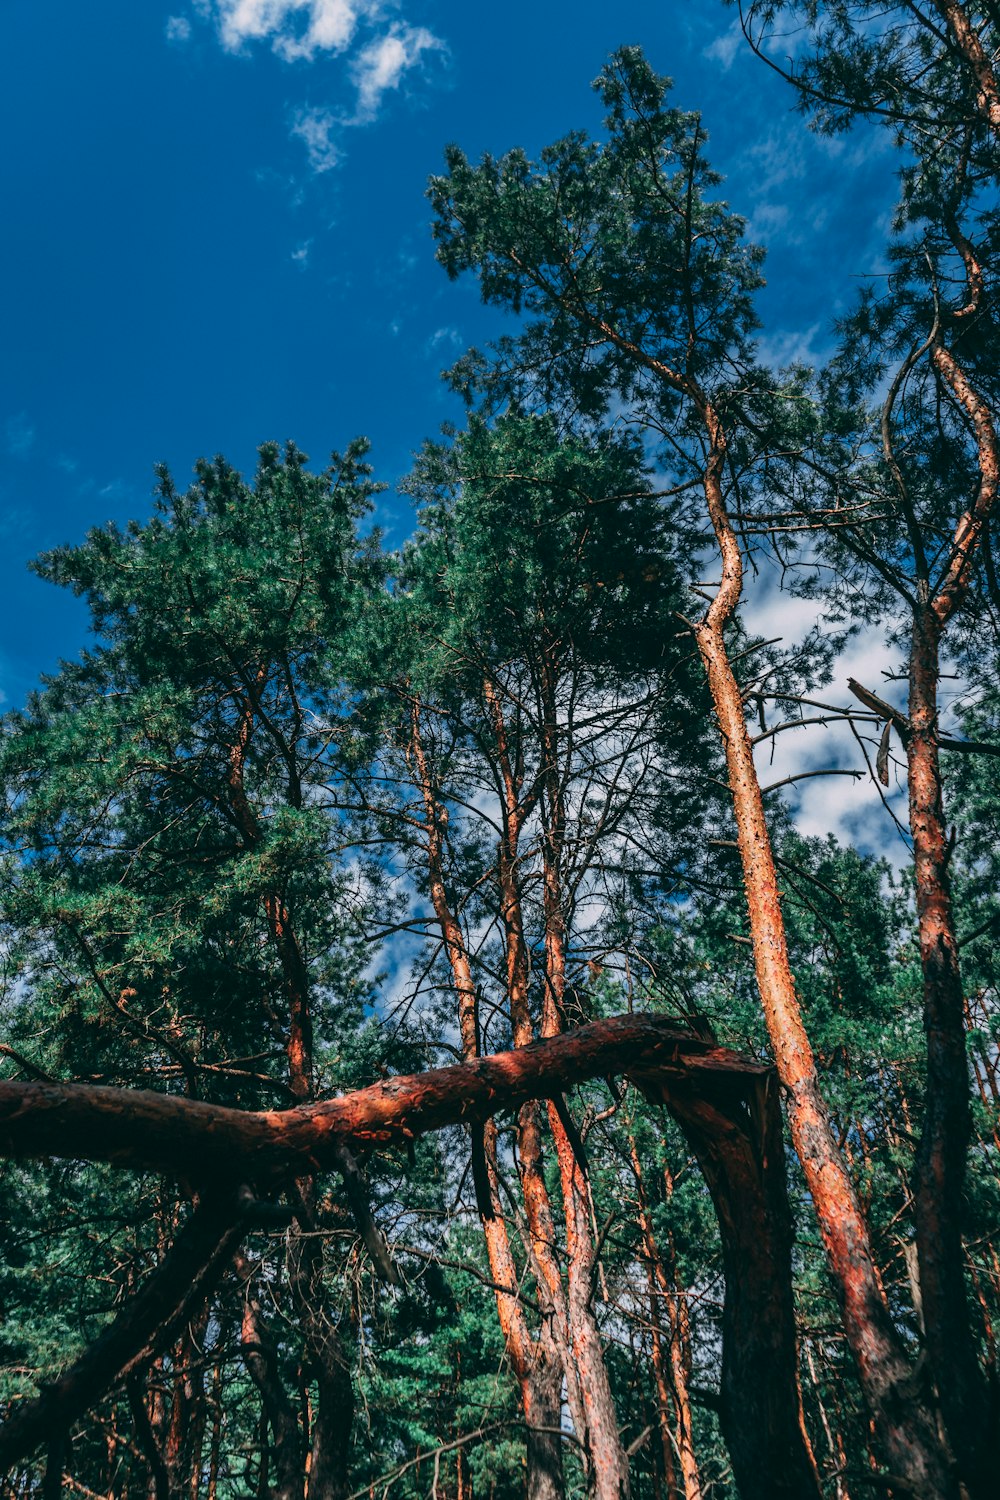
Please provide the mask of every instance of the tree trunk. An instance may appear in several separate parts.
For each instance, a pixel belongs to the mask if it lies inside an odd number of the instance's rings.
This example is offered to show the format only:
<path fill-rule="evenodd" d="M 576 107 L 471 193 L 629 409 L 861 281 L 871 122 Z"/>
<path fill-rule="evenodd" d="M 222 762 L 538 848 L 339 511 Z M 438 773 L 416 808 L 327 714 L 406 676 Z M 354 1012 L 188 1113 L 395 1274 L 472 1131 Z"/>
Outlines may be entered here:
<path fill-rule="evenodd" d="M 990 1410 L 986 1382 L 977 1356 L 967 1296 L 962 1235 L 965 1166 L 972 1132 L 969 1065 L 966 1049 L 965 1008 L 948 875 L 950 848 L 944 819 L 937 728 L 937 702 L 939 625 L 931 609 L 921 609 L 914 617 L 907 744 L 910 827 L 912 833 L 927 1052 L 927 1076 L 924 1115 L 914 1171 L 914 1211 L 923 1325 L 927 1350 L 944 1419 L 960 1472 L 972 1495 L 986 1499 L 996 1488 L 996 1412 Z"/>
<path fill-rule="evenodd" d="M 629 1462 L 620 1438 L 616 1409 L 594 1307 L 595 1250 L 589 1217 L 588 1185 L 578 1152 L 566 1129 L 567 1112 L 552 1100 L 547 1111 L 559 1173 L 566 1233 L 568 1354 L 567 1367 L 577 1378 L 582 1429 L 578 1430 L 588 1461 L 588 1482 L 594 1500 L 627 1500 L 629 1493 Z M 565 1024 L 567 918 L 561 868 L 565 831 L 565 813 L 552 644 L 542 643 L 540 694 L 542 709 L 543 766 L 542 826 L 544 946 L 544 986 L 541 1033 L 545 1039 L 560 1035 Z"/>
<path fill-rule="evenodd" d="M 666 1364 L 663 1356 L 661 1306 L 666 1311 L 669 1325 L 670 1383 L 676 1417 L 675 1439 L 681 1468 L 685 1500 L 701 1500 L 702 1492 L 700 1474 L 693 1442 L 691 1405 L 689 1395 L 690 1353 L 689 1328 L 682 1294 L 678 1295 L 674 1257 L 671 1249 L 672 1276 L 668 1277 L 656 1241 L 637 1147 L 631 1130 L 628 1137 L 630 1160 L 636 1183 L 638 1220 L 645 1256 L 652 1335 L 654 1373 L 657 1384 L 665 1470 L 669 1476 L 673 1466 L 673 1451 L 671 1442 Z"/>
<path fill-rule="evenodd" d="M 501 1209 L 496 1161 L 496 1128 L 491 1120 L 481 1129 L 480 1146 L 486 1177 L 483 1187 L 489 1202 L 479 1204 L 489 1270 L 496 1289 L 496 1312 L 517 1382 L 526 1428 L 526 1491 L 529 1500 L 560 1500 L 565 1489 L 562 1480 L 562 1377 L 565 1362 L 555 1336 L 556 1315 L 532 1337 L 517 1290 L 517 1271 Z M 433 905 L 459 1005 L 459 1033 L 466 1062 L 475 1061 L 480 1053 L 477 992 L 462 929 L 452 911 L 444 878 L 444 829 L 447 823 L 432 780 L 420 730 L 420 712 L 415 704 L 411 716 L 411 743 L 427 815 L 427 871 Z M 538 1217 L 548 1202 L 539 1163 L 535 1163 L 537 1105 L 527 1100 L 519 1112 L 520 1172 L 525 1183 L 533 1245 L 537 1238 Z M 551 1237 L 545 1246 L 537 1245 L 537 1264 L 543 1269 L 552 1248 Z M 537 1289 L 552 1302 L 552 1285 L 542 1271 Z M 516 1031 L 513 1044 L 523 1045 Z"/>
<path fill-rule="evenodd" d="M 937 1432 L 934 1415 L 919 1389 L 880 1290 L 866 1224 L 852 1182 L 834 1138 L 819 1087 L 814 1055 L 804 1026 L 790 964 L 775 864 L 741 694 L 725 646 L 724 629 L 740 601 L 743 571 L 741 551 L 725 509 L 720 480 L 726 451 L 724 432 L 711 405 L 704 404 L 704 419 L 713 450 L 705 474 L 706 503 L 720 550 L 723 581 L 703 621 L 694 627 L 724 745 L 747 898 L 756 977 L 779 1078 L 786 1093 L 792 1139 L 804 1172 L 842 1308 L 847 1339 L 856 1361 L 862 1389 L 889 1467 L 926 1500 L 958 1499 L 957 1483 Z"/>
<path fill-rule="evenodd" d="M 350 1364 L 340 1334 L 327 1311 L 321 1239 L 316 1233 L 317 1225 L 312 1204 L 312 1177 L 298 1182 L 299 1203 L 296 1223 L 289 1228 L 286 1257 L 292 1300 L 304 1338 L 303 1362 L 305 1379 L 315 1379 L 319 1396 L 314 1413 L 308 1462 L 307 1500 L 338 1500 L 350 1493 L 349 1464 L 355 1402 Z"/>
<path fill-rule="evenodd" d="M 666 1094 L 656 1080 L 636 1075 L 634 1082 L 656 1103 L 666 1104 L 684 1132 L 706 1178 L 718 1217 L 722 1240 L 725 1281 L 720 1419 L 742 1500 L 819 1500 L 820 1488 L 800 1418 L 796 1334 L 791 1273 L 792 1226 L 785 1184 L 780 1112 L 767 1080 L 755 1085 L 748 1102 L 745 1093 L 724 1085 L 694 1094 L 679 1091 Z"/>
<path fill-rule="evenodd" d="M 269 1500 L 303 1500 L 304 1491 L 300 1432 L 295 1412 L 281 1381 L 276 1351 L 266 1329 L 258 1300 L 252 1288 L 253 1270 L 246 1257 L 238 1253 L 234 1260 L 238 1276 L 244 1284 L 241 1326 L 241 1351 L 244 1363 L 260 1395 L 262 1410 L 272 1435 L 275 1476 L 275 1485 L 265 1487 Z M 268 1453 L 266 1449 L 261 1454 L 262 1473 L 266 1484 L 268 1469 Z"/>

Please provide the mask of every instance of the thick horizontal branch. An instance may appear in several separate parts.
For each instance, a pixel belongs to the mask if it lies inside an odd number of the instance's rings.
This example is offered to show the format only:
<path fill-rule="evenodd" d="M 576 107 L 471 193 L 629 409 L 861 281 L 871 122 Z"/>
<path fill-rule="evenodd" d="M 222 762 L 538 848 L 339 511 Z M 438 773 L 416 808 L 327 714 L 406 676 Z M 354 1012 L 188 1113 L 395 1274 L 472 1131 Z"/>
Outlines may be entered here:
<path fill-rule="evenodd" d="M 754 1494 L 752 1475 L 780 1473 L 797 1442 L 794 1312 L 790 1277 L 790 1228 L 776 1092 L 769 1088 L 770 1068 L 655 1015 L 624 1015 L 512 1052 L 388 1080 L 338 1099 L 279 1112 L 248 1113 L 157 1093 L 45 1082 L 0 1082 L 0 1155 L 106 1161 L 125 1168 L 176 1171 L 202 1184 L 203 1202 L 162 1264 L 91 1349 L 34 1400 L 11 1412 L 0 1432 L 0 1470 L 26 1457 L 46 1433 L 66 1431 L 89 1405 L 165 1343 L 196 1298 L 206 1294 L 250 1222 L 256 1200 L 247 1182 L 273 1189 L 285 1178 L 344 1163 L 345 1146 L 399 1142 L 459 1122 L 478 1122 L 533 1098 L 558 1098 L 568 1088 L 595 1077 L 624 1075 L 676 1116 L 702 1164 L 720 1219 L 726 1265 L 722 1417 L 742 1489 Z M 797 1472 L 786 1494 L 807 1494 Z"/>
<path fill-rule="evenodd" d="M 25 1158 L 53 1157 L 107 1162 L 123 1168 L 177 1173 L 192 1181 L 251 1179 L 259 1186 L 305 1172 L 338 1167 L 344 1145 L 394 1144 L 458 1123 L 479 1121 L 535 1098 L 548 1098 L 592 1077 L 655 1071 L 680 1083 L 697 1075 L 701 1089 L 711 1074 L 721 1079 L 766 1073 L 765 1066 L 705 1040 L 656 1015 L 625 1015 L 591 1024 L 532 1046 L 418 1074 L 395 1077 L 333 1100 L 283 1111 L 248 1112 L 154 1092 L 75 1084 L 0 1081 L 0 1157 Z"/>

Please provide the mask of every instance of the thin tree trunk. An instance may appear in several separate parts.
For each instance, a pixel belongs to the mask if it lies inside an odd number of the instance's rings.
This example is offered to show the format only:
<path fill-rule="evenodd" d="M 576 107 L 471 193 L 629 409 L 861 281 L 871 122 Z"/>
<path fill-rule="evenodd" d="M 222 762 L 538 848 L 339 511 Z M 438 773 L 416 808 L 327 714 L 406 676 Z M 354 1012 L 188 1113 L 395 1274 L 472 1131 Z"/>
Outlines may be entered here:
<path fill-rule="evenodd" d="M 821 1423 L 836 1476 L 834 1483 L 834 1493 L 837 1500 L 851 1500 L 850 1491 L 842 1471 L 845 1459 L 843 1443 L 839 1432 L 835 1432 L 822 1398 L 815 1362 L 808 1339 L 803 1347 Z"/>
<path fill-rule="evenodd" d="M 725 433 L 710 403 L 701 404 L 712 451 L 705 473 L 706 503 L 718 543 L 722 565 L 722 583 L 703 620 L 694 627 L 724 745 L 747 898 L 756 978 L 779 1077 L 786 1094 L 792 1139 L 806 1179 L 843 1311 L 845 1332 L 856 1361 L 862 1388 L 890 1469 L 928 1500 L 958 1496 L 957 1485 L 937 1433 L 934 1415 L 917 1388 L 913 1373 L 881 1294 L 867 1228 L 851 1179 L 837 1147 L 820 1091 L 814 1055 L 803 1022 L 790 964 L 775 864 L 740 690 L 730 663 L 723 632 L 742 594 L 743 564 L 739 545 L 726 512 L 721 485 L 726 449 Z"/>
<path fill-rule="evenodd" d="M 223 1416 L 221 1399 L 222 1393 L 222 1365 L 220 1356 L 215 1363 L 213 1374 L 211 1403 L 212 1407 L 212 1423 L 209 1454 L 208 1476 L 206 1490 L 206 1500 L 216 1500 L 221 1457 L 222 1422 Z M 192 1500 L 197 1500 L 197 1495 L 193 1495 Z"/>
<path fill-rule="evenodd" d="M 689 1329 L 682 1297 L 678 1296 L 676 1276 L 668 1277 L 655 1239 L 646 1190 L 635 1140 L 630 1130 L 628 1137 L 629 1152 L 637 1193 L 638 1221 L 644 1249 L 653 1343 L 653 1362 L 660 1402 L 661 1437 L 663 1442 L 665 1465 L 668 1475 L 673 1464 L 665 1363 L 663 1358 L 660 1307 L 666 1311 L 669 1323 L 670 1383 L 676 1417 L 675 1439 L 681 1467 L 685 1500 L 701 1500 L 702 1492 L 700 1474 L 694 1447 L 689 1389 L 690 1359 Z"/>
<path fill-rule="evenodd" d="M 532 1338 L 518 1293 L 517 1272 L 500 1203 L 496 1154 L 496 1127 L 491 1118 L 482 1129 L 480 1144 L 486 1179 L 484 1187 L 490 1201 L 479 1206 L 501 1329 L 519 1388 L 527 1433 L 527 1500 L 561 1500 L 563 1490 L 561 1427 L 563 1358 L 554 1336 L 554 1317 Z M 478 1007 L 474 978 L 463 932 L 451 908 L 444 880 L 443 839 L 447 820 L 435 792 L 423 744 L 418 706 L 414 703 L 411 716 L 411 745 L 426 811 L 427 862 L 431 898 L 448 959 L 458 1003 L 462 1057 L 469 1062 L 480 1054 Z M 518 1115 L 521 1140 L 520 1166 L 534 1234 L 545 1200 L 539 1160 L 535 1158 L 537 1105 L 527 1100 Z M 543 1266 L 551 1245 L 537 1248 Z M 538 1286 L 553 1291 L 543 1274 Z"/>
<path fill-rule="evenodd" d="M 931 610 L 920 610 L 914 619 L 907 746 L 910 822 L 912 836 L 927 1048 L 927 1076 L 923 1122 L 913 1175 L 914 1211 L 925 1341 L 945 1422 L 960 1471 L 972 1494 L 987 1500 L 996 1488 L 996 1412 L 991 1412 L 985 1378 L 977 1356 L 966 1288 L 962 1234 L 965 1168 L 972 1131 L 969 1065 L 966 1048 L 965 1009 L 948 875 L 950 848 L 944 819 L 937 728 L 937 703 L 939 623 Z"/>
<path fill-rule="evenodd" d="M 275 1483 L 273 1487 L 267 1486 L 268 1454 L 266 1447 L 260 1457 L 268 1500 L 303 1500 L 304 1490 L 300 1431 L 294 1409 L 281 1381 L 276 1351 L 266 1329 L 259 1302 L 253 1290 L 253 1268 L 245 1256 L 239 1252 L 234 1259 L 237 1274 L 243 1284 L 243 1307 L 241 1321 L 241 1351 L 244 1363 L 261 1397 L 262 1413 L 271 1432 L 273 1443 L 270 1450 L 274 1457 Z"/>
<path fill-rule="evenodd" d="M 349 1462 L 355 1403 L 350 1363 L 339 1332 L 327 1311 L 321 1239 L 318 1235 L 312 1199 L 312 1178 L 297 1183 L 299 1199 L 295 1222 L 289 1230 L 286 1255 L 293 1304 L 304 1336 L 304 1360 L 307 1375 L 315 1379 L 319 1397 L 314 1414 L 308 1462 L 308 1500 L 338 1500 L 350 1493 Z"/>
<path fill-rule="evenodd" d="M 569 1360 L 577 1374 L 584 1427 L 578 1433 L 589 1461 L 589 1483 L 594 1500 L 626 1500 L 629 1494 L 629 1464 L 619 1433 L 617 1414 L 593 1303 L 595 1264 L 595 1248 L 590 1224 L 588 1186 L 578 1151 L 566 1130 L 566 1111 L 550 1100 L 548 1116 L 559 1171 L 566 1235 Z M 555 1037 L 564 1030 L 567 926 L 561 871 L 565 825 L 554 666 L 550 644 L 542 644 L 541 689 L 543 746 L 542 846 L 545 977 L 541 1029 L 543 1038 Z"/>
<path fill-rule="evenodd" d="M 530 1047 L 536 1038 L 529 1002 L 530 964 L 518 875 L 519 842 L 527 818 L 536 806 L 543 786 L 540 777 L 525 796 L 505 718 L 502 700 L 495 684 L 486 676 L 483 689 L 493 730 L 503 821 L 496 865 L 505 945 L 506 978 L 514 1048 Z M 551 1344 L 551 1361 L 560 1361 L 565 1375 L 567 1399 L 574 1430 L 582 1438 L 587 1425 L 580 1371 L 571 1356 L 569 1313 L 557 1251 L 555 1221 L 544 1170 L 542 1115 L 538 1101 L 528 1101 L 518 1115 L 517 1161 L 529 1235 L 529 1244 L 544 1315 L 539 1337 Z"/>

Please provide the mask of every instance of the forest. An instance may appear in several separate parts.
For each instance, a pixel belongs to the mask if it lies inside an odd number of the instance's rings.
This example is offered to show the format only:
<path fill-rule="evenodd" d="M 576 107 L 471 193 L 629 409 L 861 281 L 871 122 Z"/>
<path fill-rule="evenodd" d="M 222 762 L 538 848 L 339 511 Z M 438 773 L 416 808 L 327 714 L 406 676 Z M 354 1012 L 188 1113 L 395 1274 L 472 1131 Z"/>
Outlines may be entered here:
<path fill-rule="evenodd" d="M 1000 559 L 994 550 L 1000 453 L 1000 7 L 947 0 L 751 0 L 740 43 L 783 75 L 802 132 L 883 131 L 895 152 L 899 194 L 881 276 L 862 283 L 822 368 L 774 368 L 761 353 L 757 297 L 767 269 L 707 157 L 709 120 L 679 108 L 638 45 L 610 56 L 567 132 L 532 160 L 519 148 L 474 162 L 454 145 L 428 188 L 437 261 L 506 318 L 507 332 L 446 372 L 468 415 L 423 444 L 404 486 L 415 520 L 406 545 L 390 549 L 371 514 L 384 485 L 366 442 L 347 433 L 324 469 L 290 443 L 264 442 L 250 478 L 220 457 L 201 460 L 187 489 L 161 467 L 153 516 L 47 551 L 32 567 L 87 606 L 90 644 L 5 717 L 0 744 L 3 983 L 0 1021 L 0 1496 L 115 1500 L 665 1500 L 992 1500 L 1000 1486 L 1000 686 Z M 821 774 L 843 799 L 863 780 L 878 789 L 895 860 L 796 828 L 794 786 Z M 765 559 L 810 626 L 794 638 L 762 637 L 749 607 Z M 859 638 L 888 648 L 895 671 L 846 681 L 840 657 Z M 788 776 L 769 765 L 790 739 L 814 749 Z M 853 759 L 822 758 L 832 725 L 850 729 Z"/>

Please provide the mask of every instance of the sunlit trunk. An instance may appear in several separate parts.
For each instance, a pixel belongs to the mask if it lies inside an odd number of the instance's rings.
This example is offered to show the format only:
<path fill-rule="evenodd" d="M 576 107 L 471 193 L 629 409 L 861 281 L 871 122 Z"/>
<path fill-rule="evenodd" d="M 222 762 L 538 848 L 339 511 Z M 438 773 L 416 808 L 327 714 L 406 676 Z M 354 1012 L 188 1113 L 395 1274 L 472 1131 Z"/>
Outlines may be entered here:
<path fill-rule="evenodd" d="M 722 572 L 721 585 L 703 620 L 695 628 L 724 747 L 746 892 L 757 985 L 779 1076 L 785 1092 L 792 1139 L 805 1176 L 843 1312 L 845 1330 L 880 1443 L 891 1468 L 927 1500 L 958 1496 L 957 1484 L 937 1433 L 934 1416 L 921 1394 L 880 1290 L 866 1223 L 851 1179 L 833 1136 L 791 970 L 776 869 L 740 688 L 730 662 L 723 632 L 742 594 L 743 564 L 739 544 L 727 515 L 720 482 L 726 453 L 724 433 L 715 411 L 706 403 L 703 414 L 712 449 L 705 475 L 706 502 L 719 547 Z"/>

